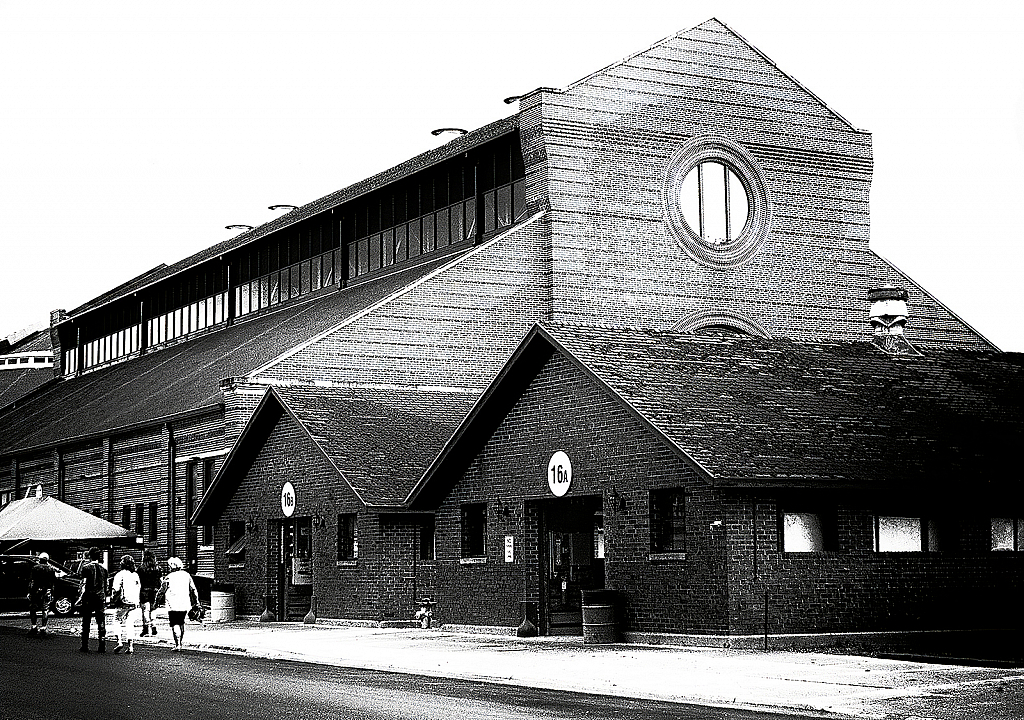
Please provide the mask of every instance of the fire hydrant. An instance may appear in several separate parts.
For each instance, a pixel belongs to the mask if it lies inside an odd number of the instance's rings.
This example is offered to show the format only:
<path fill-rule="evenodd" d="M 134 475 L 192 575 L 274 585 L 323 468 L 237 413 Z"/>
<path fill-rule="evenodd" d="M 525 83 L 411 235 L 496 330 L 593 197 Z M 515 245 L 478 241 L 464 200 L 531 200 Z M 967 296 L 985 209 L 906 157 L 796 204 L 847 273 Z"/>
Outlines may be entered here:
<path fill-rule="evenodd" d="M 430 629 L 433 615 L 433 608 L 436 604 L 430 597 L 423 597 L 420 602 L 420 608 L 415 614 L 414 618 L 420 622 L 421 628 L 426 629 Z"/>

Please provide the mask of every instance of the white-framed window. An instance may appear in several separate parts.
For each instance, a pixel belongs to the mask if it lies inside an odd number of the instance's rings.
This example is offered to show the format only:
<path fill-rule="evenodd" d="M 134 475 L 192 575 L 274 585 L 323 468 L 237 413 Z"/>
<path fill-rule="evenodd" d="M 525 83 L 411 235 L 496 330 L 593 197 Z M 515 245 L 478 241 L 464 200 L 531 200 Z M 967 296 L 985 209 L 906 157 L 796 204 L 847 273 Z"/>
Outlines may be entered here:
<path fill-rule="evenodd" d="M 990 522 L 991 540 L 991 551 L 1017 551 L 1024 550 L 1024 521 L 1020 518 L 991 518 Z"/>
<path fill-rule="evenodd" d="M 931 518 L 896 516 L 878 516 L 875 519 L 874 546 L 875 552 L 935 552 L 943 549 L 944 542 L 941 522 Z"/>
<path fill-rule="evenodd" d="M 727 163 L 710 160 L 698 164 L 689 171 L 683 180 L 679 196 L 683 216 L 694 233 L 708 244 L 719 245 L 731 242 L 741 234 L 747 223 L 749 212 L 746 189 L 739 177 Z"/>
<path fill-rule="evenodd" d="M 799 553 L 816 552 L 821 552 L 826 550 L 825 530 L 823 524 L 822 517 L 819 513 L 805 512 L 782 512 L 782 536 L 783 552 Z"/>

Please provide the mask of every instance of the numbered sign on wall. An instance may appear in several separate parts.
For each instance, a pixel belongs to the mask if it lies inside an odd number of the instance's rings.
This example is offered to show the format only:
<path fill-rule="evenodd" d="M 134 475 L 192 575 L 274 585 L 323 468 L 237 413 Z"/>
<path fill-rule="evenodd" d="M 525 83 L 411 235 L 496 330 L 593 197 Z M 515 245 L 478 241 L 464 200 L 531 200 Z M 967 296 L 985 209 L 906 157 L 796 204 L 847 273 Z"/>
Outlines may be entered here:
<path fill-rule="evenodd" d="M 281 495 L 281 508 L 285 517 L 291 517 L 295 509 L 296 499 L 295 490 L 291 482 L 285 482 L 282 488 Z"/>
<path fill-rule="evenodd" d="M 550 458 L 548 468 L 548 481 L 549 487 L 553 495 L 560 497 L 564 496 L 568 491 L 572 481 L 572 469 L 570 461 L 567 455 L 562 451 L 556 451 Z"/>

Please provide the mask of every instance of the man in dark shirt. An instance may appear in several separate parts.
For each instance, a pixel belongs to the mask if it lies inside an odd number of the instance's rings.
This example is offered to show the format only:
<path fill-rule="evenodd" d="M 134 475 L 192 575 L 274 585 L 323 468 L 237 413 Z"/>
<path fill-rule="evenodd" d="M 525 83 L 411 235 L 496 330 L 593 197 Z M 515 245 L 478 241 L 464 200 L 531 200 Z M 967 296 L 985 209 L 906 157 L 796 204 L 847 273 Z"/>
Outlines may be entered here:
<path fill-rule="evenodd" d="M 45 635 L 47 624 L 49 608 L 52 602 L 52 592 L 56 573 L 54 568 L 49 562 L 49 556 L 45 551 L 38 555 L 38 562 L 30 569 L 28 591 L 31 627 L 29 633 L 33 635 L 38 634 Z M 37 630 L 37 613 L 41 613 L 41 625 Z"/>
<path fill-rule="evenodd" d="M 81 652 L 89 652 L 88 641 L 90 630 L 91 617 L 95 616 L 99 641 L 98 646 L 98 652 L 105 652 L 105 596 L 107 584 L 108 572 L 100 562 L 102 555 L 98 548 L 93 547 L 88 551 L 91 562 L 83 567 L 82 574 L 85 579 L 83 589 L 81 610 L 82 614 Z"/>

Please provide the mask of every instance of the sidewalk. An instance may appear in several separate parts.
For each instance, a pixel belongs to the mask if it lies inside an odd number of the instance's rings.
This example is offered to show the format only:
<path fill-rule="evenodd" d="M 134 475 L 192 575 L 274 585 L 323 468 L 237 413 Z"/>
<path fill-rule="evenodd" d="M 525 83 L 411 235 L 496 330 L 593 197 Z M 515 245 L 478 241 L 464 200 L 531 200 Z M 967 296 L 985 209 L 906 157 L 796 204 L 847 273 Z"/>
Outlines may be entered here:
<path fill-rule="evenodd" d="M 583 645 L 580 637 L 521 638 L 430 630 L 347 626 L 321 621 L 314 625 L 241 620 L 229 623 L 187 623 L 185 641 L 188 650 L 245 654 L 257 657 L 553 689 L 736 708 L 819 712 L 829 716 L 865 718 L 903 718 L 1024 717 L 1024 670 L 955 666 L 811 652 L 770 652 L 619 644 Z M 165 618 L 159 618 L 159 636 L 139 639 L 140 652 L 168 651 L 171 636 Z M 51 618 L 50 631 L 60 635 L 78 635 L 80 618 Z M 0 625 L 28 629 L 25 615 L 0 617 Z M 967 712 L 972 701 L 985 710 Z M 115 626 L 108 617 L 108 632 Z"/>

